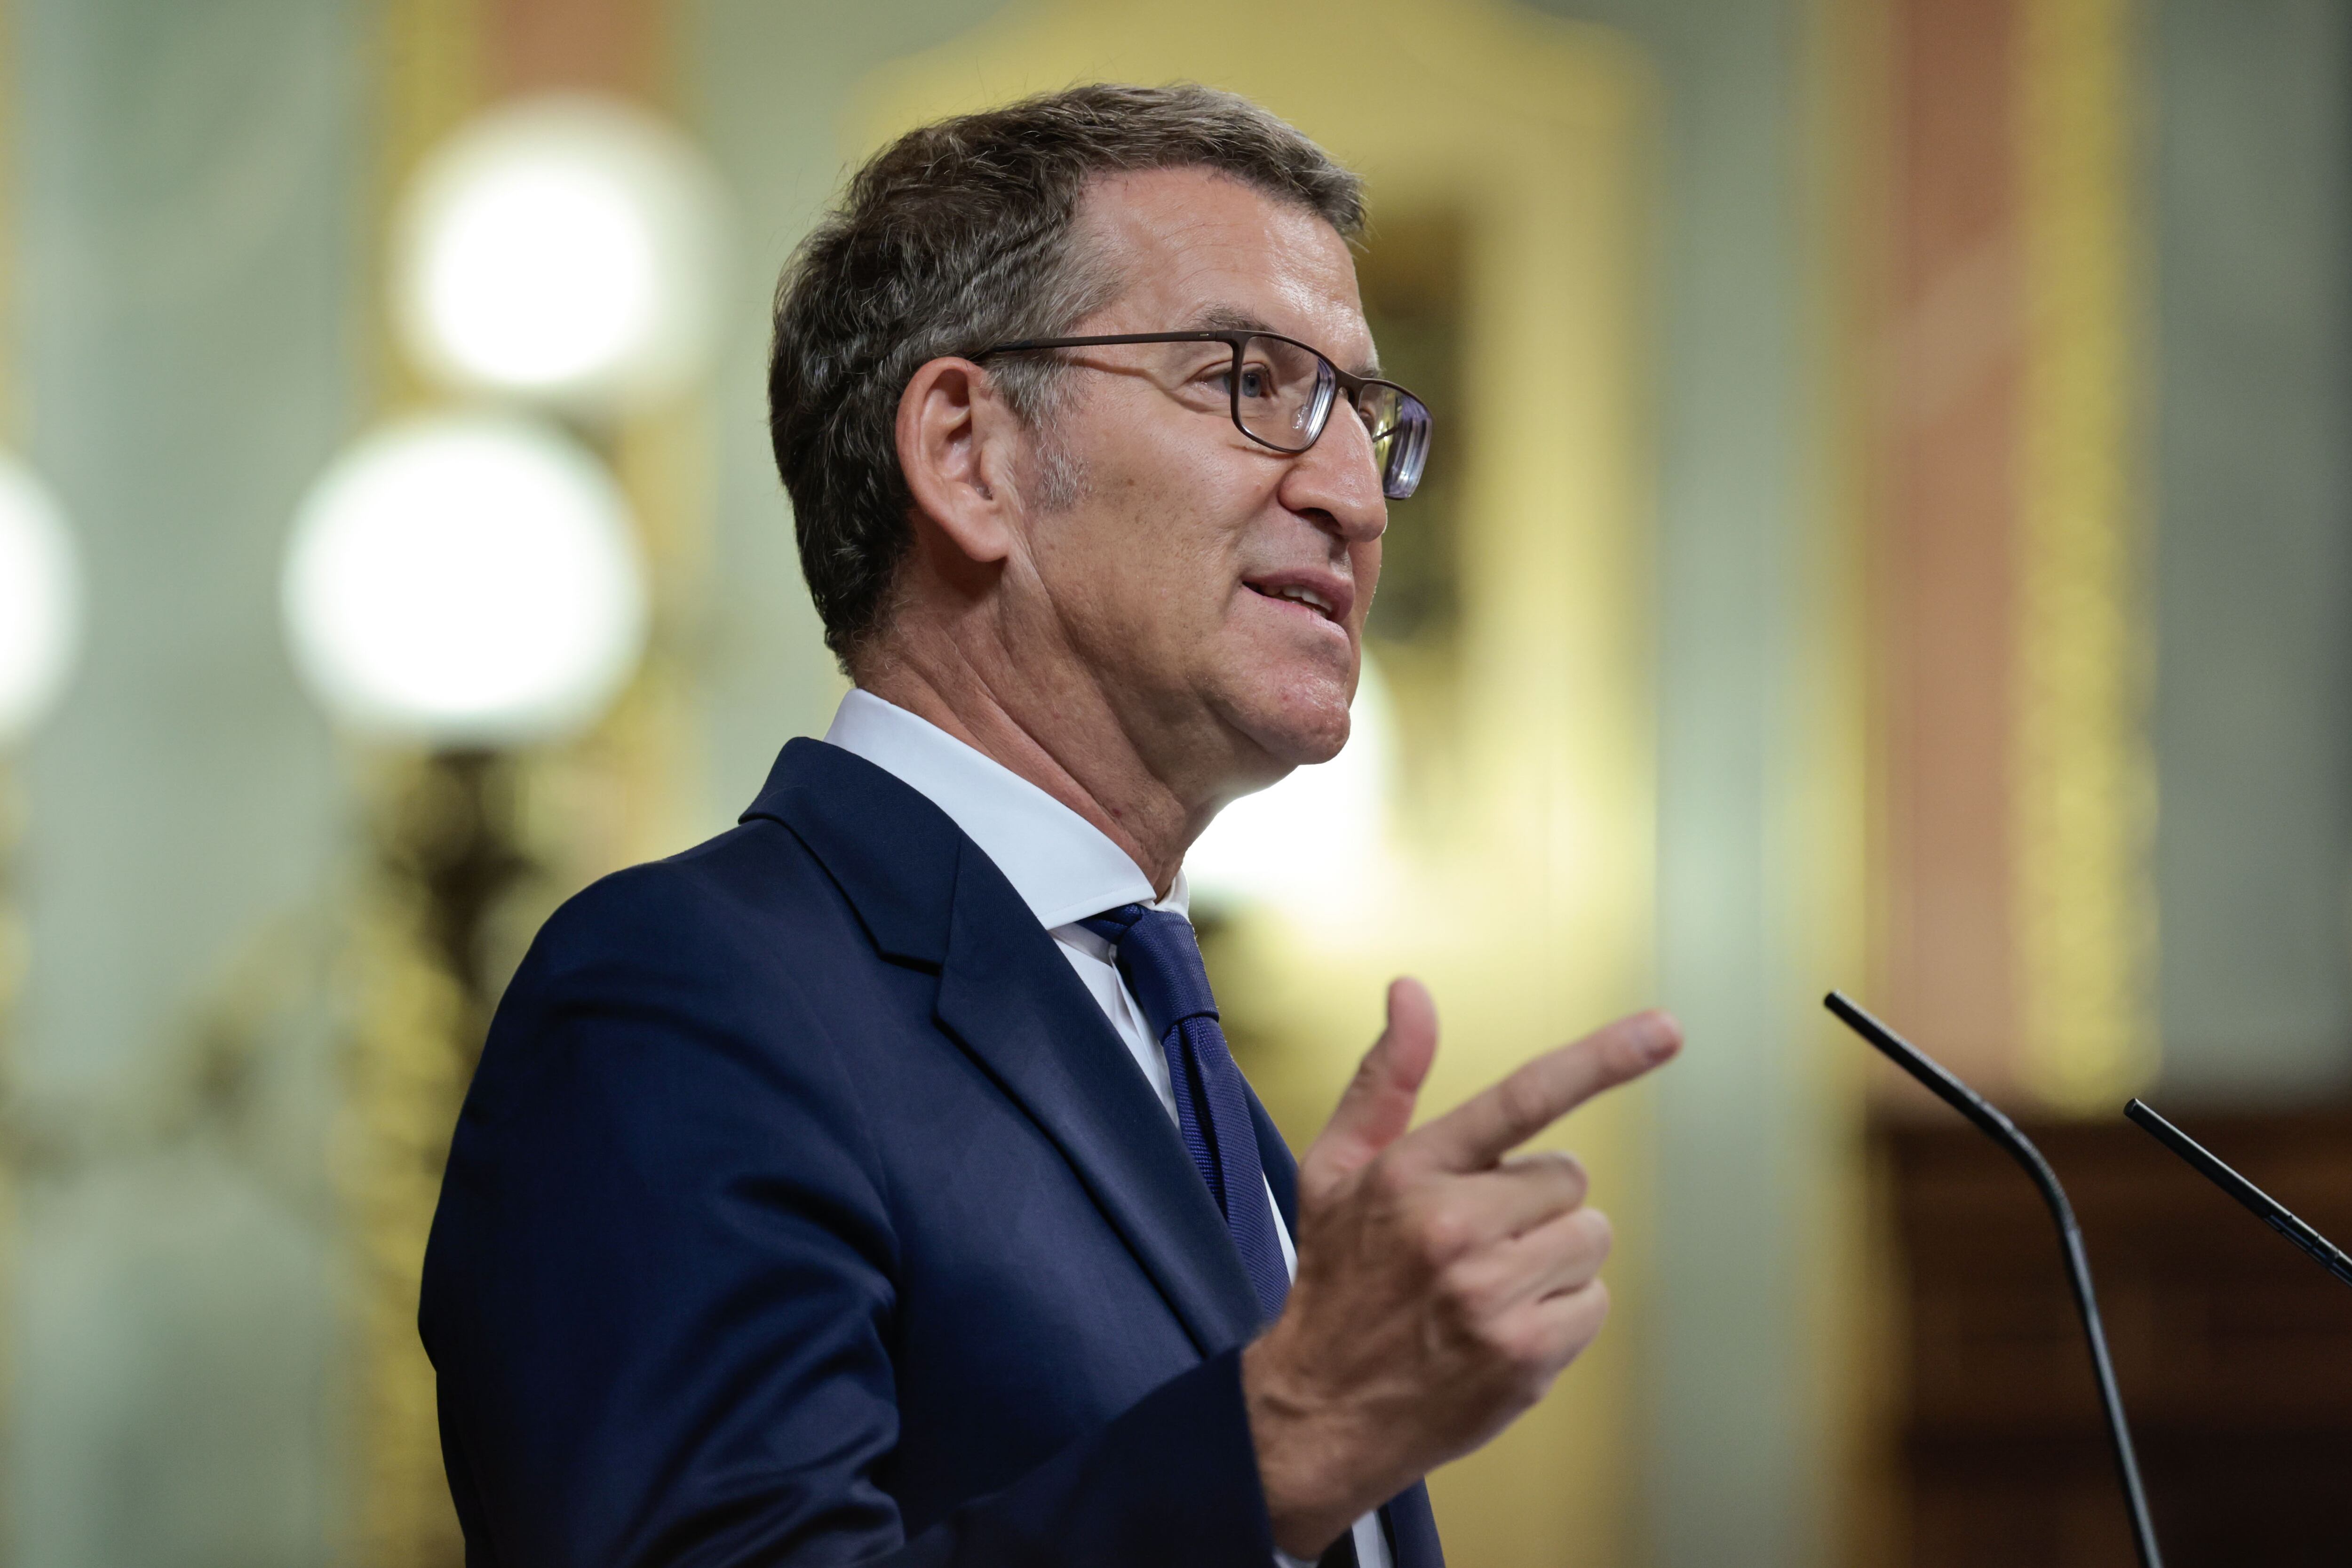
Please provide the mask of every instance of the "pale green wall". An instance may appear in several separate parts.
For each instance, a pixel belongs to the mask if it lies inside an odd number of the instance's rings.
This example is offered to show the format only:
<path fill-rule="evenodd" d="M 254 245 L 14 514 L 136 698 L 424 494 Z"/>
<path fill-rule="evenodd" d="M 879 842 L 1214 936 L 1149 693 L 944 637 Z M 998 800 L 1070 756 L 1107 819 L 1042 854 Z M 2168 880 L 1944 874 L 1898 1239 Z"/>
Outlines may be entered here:
<path fill-rule="evenodd" d="M 1559 11 L 1618 26 L 1643 45 L 1658 78 L 1661 101 L 1651 328 L 1658 355 L 1654 411 L 1657 497 L 1658 992 L 1689 1030 L 1689 1051 L 1657 1084 L 1655 1279 L 1647 1289 L 1644 1461 L 1649 1559 L 1659 1568 L 1811 1568 L 1826 1560 L 1830 1468 L 1823 1461 L 1805 1290 L 1826 1259 L 1804 1219 L 1825 1159 L 1813 1005 L 1828 986 L 1860 982 L 1803 968 L 1809 866 L 1797 837 L 1810 769 L 1801 725 L 1811 694 L 1806 628 L 1835 621 L 1834 588 L 1805 570 L 1823 510 L 1811 485 L 1823 437 L 1812 420 L 1808 268 L 1824 258 L 1809 250 L 1803 100 L 1808 8 L 1793 0 L 1556 0 Z"/>
<path fill-rule="evenodd" d="M 2352 1077 L 2352 18 L 2336 0 L 2165 0 L 2153 17 L 2155 287 L 2158 374 L 2153 461 L 2158 521 L 2157 740 L 2165 1091 L 2252 1100 L 2345 1090 Z"/>
<path fill-rule="evenodd" d="M 324 1183 L 323 1028 L 274 1016 L 289 1039 L 236 1117 L 159 1146 L 151 1115 L 186 1068 L 198 1018 L 265 921 L 319 904 L 337 851 L 341 805 L 325 729 L 296 690 L 278 638 L 275 588 L 278 548 L 296 497 L 351 427 L 354 179 L 360 172 L 359 8 L 319 0 L 15 0 L 11 143 L 19 160 L 10 238 L 18 258 L 11 372 L 28 416 L 21 440 L 79 525 L 90 588 L 88 663 L 57 720 L 23 759 L 31 815 L 25 890 L 34 959 L 16 1048 L 36 1127 L 95 1142 L 26 1184 L 9 1482 L 20 1568 L 270 1567 L 324 1560 L 338 1461 L 329 1381 L 334 1329 Z"/>
<path fill-rule="evenodd" d="M 685 11 L 688 109 L 742 206 L 743 238 L 727 342 L 712 399 L 716 464 L 713 553 L 719 562 L 708 614 L 708 672 L 702 689 L 705 748 L 703 816 L 712 831 L 733 821 L 756 794 L 784 738 L 824 731 L 839 687 L 798 569 L 790 513 L 767 443 L 764 384 L 770 298 L 783 260 L 847 175 L 841 137 L 852 89 L 878 66 L 977 26 L 1000 8 L 994 0 L 814 0 L 782 6 L 768 0 L 697 0 Z"/>

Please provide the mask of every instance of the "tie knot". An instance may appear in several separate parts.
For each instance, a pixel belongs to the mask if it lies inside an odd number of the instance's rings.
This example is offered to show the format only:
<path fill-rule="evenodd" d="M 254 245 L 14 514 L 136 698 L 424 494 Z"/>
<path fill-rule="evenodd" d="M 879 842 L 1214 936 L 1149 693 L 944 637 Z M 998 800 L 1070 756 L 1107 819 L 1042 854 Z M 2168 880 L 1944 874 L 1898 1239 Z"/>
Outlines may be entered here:
<path fill-rule="evenodd" d="M 1156 1032 L 1162 1034 L 1189 1018 L 1219 1016 L 1194 931 L 1189 920 L 1172 911 L 1152 910 L 1139 904 L 1128 904 L 1079 922 L 1115 944 L 1117 962 Z"/>

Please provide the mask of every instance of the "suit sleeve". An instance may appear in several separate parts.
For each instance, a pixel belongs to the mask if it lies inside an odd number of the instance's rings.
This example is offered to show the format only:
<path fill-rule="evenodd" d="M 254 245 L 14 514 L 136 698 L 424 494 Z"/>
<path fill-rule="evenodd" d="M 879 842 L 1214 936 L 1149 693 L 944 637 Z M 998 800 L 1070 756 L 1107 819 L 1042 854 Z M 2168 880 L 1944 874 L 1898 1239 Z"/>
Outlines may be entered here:
<path fill-rule="evenodd" d="M 790 1564 L 1020 1565 L 1268 1563 L 1273 1551 L 1233 1352 L 1183 1373 L 1001 1492 L 973 1501 L 911 1541 L 881 1482 L 898 1434 L 890 1347 L 898 1264 L 884 1173 L 834 1042 L 781 973 L 747 987 L 744 966 L 771 965 L 676 868 L 650 867 L 600 883 L 551 921 L 503 1003 L 456 1136 L 428 1252 L 420 1323 L 437 1373 L 445 1458 L 473 1568 L 728 1568 Z"/>

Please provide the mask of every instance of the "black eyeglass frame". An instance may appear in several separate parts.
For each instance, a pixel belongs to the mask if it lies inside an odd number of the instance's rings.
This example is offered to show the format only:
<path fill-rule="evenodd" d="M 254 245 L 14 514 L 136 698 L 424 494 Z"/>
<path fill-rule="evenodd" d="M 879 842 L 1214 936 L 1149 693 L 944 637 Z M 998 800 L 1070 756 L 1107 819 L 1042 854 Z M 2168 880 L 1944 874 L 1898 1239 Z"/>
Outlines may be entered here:
<path fill-rule="evenodd" d="M 1401 463 L 1385 464 L 1381 478 L 1384 497 L 1391 500 L 1407 499 L 1418 489 L 1434 422 L 1424 401 L 1395 381 L 1349 374 L 1312 345 L 1276 332 L 1248 330 L 1203 330 L 1185 331 L 1063 337 L 1013 341 L 992 345 L 968 356 L 977 363 L 997 354 L 1089 347 L 1157 343 L 1223 342 L 1233 350 L 1233 370 L 1229 388 L 1229 414 L 1236 429 L 1254 443 L 1289 457 L 1309 451 L 1328 427 L 1331 410 L 1344 392 L 1350 406 L 1361 413 L 1358 400 L 1366 387 L 1385 387 L 1399 395 L 1400 424 L 1393 434 L 1408 437 Z M 1332 391 L 1318 400 L 1309 435 L 1300 446 L 1286 447 L 1255 433 L 1244 421 L 1241 410 L 1243 358 L 1246 344 L 1254 339 L 1283 342 L 1311 355 L 1320 364 Z M 1420 411 L 1418 431 L 1407 429 L 1409 408 Z M 1391 431 L 1368 431 L 1376 446 Z M 1393 482 L 1387 469 L 1398 466 L 1407 470 Z"/>

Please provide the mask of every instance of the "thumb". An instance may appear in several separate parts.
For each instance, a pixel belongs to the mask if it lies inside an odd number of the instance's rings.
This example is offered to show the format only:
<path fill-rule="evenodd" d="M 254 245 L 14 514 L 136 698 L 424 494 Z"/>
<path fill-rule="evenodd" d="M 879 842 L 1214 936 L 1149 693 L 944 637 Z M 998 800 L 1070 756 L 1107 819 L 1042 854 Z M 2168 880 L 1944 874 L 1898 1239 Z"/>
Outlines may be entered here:
<path fill-rule="evenodd" d="M 1387 994 L 1387 1027 L 1362 1059 L 1325 1128 L 1302 1161 L 1302 1184 L 1315 1185 L 1349 1175 L 1374 1159 L 1409 1128 L 1419 1093 L 1433 1063 L 1437 1043 L 1437 1022 L 1433 1001 L 1424 984 L 1410 976 L 1392 981 Z"/>

